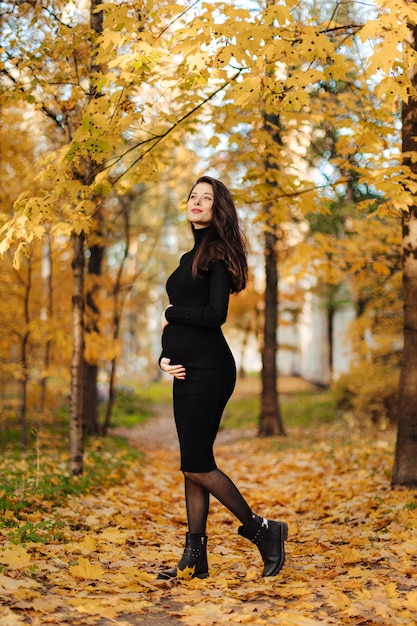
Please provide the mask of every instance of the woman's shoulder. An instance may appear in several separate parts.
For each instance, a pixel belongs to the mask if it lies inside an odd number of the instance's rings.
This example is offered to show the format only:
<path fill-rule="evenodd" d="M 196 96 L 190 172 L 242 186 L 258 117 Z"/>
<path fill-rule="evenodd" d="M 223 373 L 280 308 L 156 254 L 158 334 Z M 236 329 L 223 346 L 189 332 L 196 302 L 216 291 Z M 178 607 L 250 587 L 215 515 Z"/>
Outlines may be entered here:
<path fill-rule="evenodd" d="M 180 258 L 180 264 L 183 264 L 193 260 L 193 259 L 195 255 L 195 249 L 192 249 L 182 254 Z"/>
<path fill-rule="evenodd" d="M 222 258 L 218 258 L 213 260 L 210 265 L 209 272 L 215 276 L 224 278 L 228 280 L 230 279 L 230 273 L 228 264 L 226 260 Z"/>

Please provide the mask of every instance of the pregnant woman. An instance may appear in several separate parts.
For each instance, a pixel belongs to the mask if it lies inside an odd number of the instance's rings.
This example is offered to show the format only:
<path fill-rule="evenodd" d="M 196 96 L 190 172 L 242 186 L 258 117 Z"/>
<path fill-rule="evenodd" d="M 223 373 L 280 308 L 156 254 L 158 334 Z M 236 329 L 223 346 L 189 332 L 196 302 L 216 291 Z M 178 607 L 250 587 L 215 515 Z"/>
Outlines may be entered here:
<path fill-rule="evenodd" d="M 285 560 L 285 542 L 288 530 L 287 523 L 267 520 L 255 514 L 230 478 L 217 467 L 213 453 L 213 447 L 224 408 L 233 391 L 236 378 L 235 362 L 221 329 L 222 324 L 226 321 L 230 294 L 239 292 L 245 288 L 247 277 L 247 254 L 234 203 L 229 191 L 223 183 L 211 177 L 203 176 L 194 185 L 187 200 L 187 217 L 194 235 L 194 247 L 181 258 L 179 266 L 168 279 L 166 287 L 170 303 L 163 316 L 162 354 L 159 361 L 161 369 L 173 377 L 173 407 L 180 448 L 181 468 L 185 482 L 185 496 L 188 527 L 183 555 L 176 566 L 159 573 L 158 578 L 207 578 L 208 572 L 206 528 L 210 495 L 214 496 L 240 520 L 239 534 L 253 542 L 258 548 L 264 563 L 263 576 L 275 576 L 281 569 Z"/>

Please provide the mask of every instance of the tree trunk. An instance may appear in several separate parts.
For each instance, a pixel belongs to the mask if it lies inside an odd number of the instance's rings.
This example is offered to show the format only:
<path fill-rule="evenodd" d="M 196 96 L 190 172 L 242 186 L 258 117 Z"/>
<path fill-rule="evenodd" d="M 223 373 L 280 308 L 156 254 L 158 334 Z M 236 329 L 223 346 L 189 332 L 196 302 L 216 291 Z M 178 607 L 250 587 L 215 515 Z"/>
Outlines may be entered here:
<path fill-rule="evenodd" d="M 412 488 L 417 488 L 417 336 L 417 206 L 411 206 L 409 212 L 404 213 L 402 223 L 403 240 L 402 244 L 403 260 L 404 327 L 404 344 L 399 387 L 398 409 L 398 428 L 392 481 L 392 485 L 401 485 Z M 403 103 L 402 118 L 402 151 L 408 153 L 417 152 L 417 99 L 410 98 L 409 103 Z M 417 28 L 415 25 L 411 31 L 412 39 L 411 44 L 416 50 L 417 46 Z M 417 70 L 413 66 L 413 84 L 417 87 Z M 417 164 L 406 157 L 407 164 L 417 171 Z"/>
<path fill-rule="evenodd" d="M 328 356 L 328 377 L 327 384 L 332 384 L 334 375 L 334 324 L 335 318 L 336 308 L 333 301 L 334 295 L 332 289 L 332 295 L 330 296 L 330 300 L 327 305 L 327 334 Z"/>
<path fill-rule="evenodd" d="M 98 371 L 98 364 L 84 361 L 84 389 L 82 405 L 83 425 L 85 434 L 100 435 L 100 429 L 98 407 L 98 391 L 97 387 Z M 90 257 L 88 265 L 88 274 L 94 278 L 86 296 L 87 319 L 85 328 L 85 332 L 99 332 L 97 323 L 100 313 L 95 300 L 95 295 L 97 291 L 97 282 L 95 278 L 102 274 L 102 262 L 104 255 L 104 247 L 100 242 L 90 247 Z M 103 28 L 103 11 L 97 11 L 97 7 L 101 4 L 101 0 L 90 0 L 90 21 L 91 29 L 95 31 L 96 35 L 101 35 Z M 100 169 L 92 158 L 87 163 L 83 181 L 86 185 L 91 184 L 94 170 L 97 174 Z M 101 213 L 99 204 L 101 203 L 100 198 L 96 198 L 98 228 L 95 232 L 100 239 L 100 229 Z M 90 100 L 100 97 L 94 82 L 90 82 Z M 90 71 L 92 75 L 100 72 L 100 68 L 95 62 L 93 53 L 91 59 L 91 66 Z"/>
<path fill-rule="evenodd" d="M 124 232 L 125 238 L 124 242 L 125 248 L 123 256 L 118 270 L 116 279 L 113 290 L 113 321 L 112 325 L 113 331 L 113 340 L 115 344 L 119 338 L 124 301 L 133 286 L 134 281 L 132 281 L 130 286 L 123 295 L 121 290 L 122 280 L 125 264 L 128 257 L 131 240 L 130 217 L 130 209 L 133 199 L 132 195 L 129 194 L 125 197 L 120 196 L 124 225 Z M 108 387 L 108 395 L 106 404 L 105 419 L 103 425 L 103 434 L 106 435 L 111 424 L 112 414 L 115 399 L 116 395 L 115 390 L 117 363 L 117 355 L 112 359 Z"/>
<path fill-rule="evenodd" d="M 49 375 L 50 358 L 52 343 L 50 328 L 50 325 L 53 319 L 53 262 L 51 242 L 51 236 L 48 232 L 46 242 L 46 250 L 48 266 L 48 273 L 46 279 L 46 317 L 48 326 L 47 331 L 47 337 L 45 347 L 43 370 L 40 383 L 41 390 L 40 397 L 40 412 L 43 413 L 45 409 L 47 396 L 47 386 Z"/>
<path fill-rule="evenodd" d="M 101 434 L 101 430 L 99 420 L 98 397 L 98 372 L 99 368 L 97 363 L 91 363 L 87 361 L 84 361 L 84 382 L 83 405 L 82 411 L 83 419 L 83 427 L 86 435 L 98 436 Z"/>
<path fill-rule="evenodd" d="M 90 362 L 84 361 L 84 383 L 83 406 L 83 424 L 85 434 L 92 435 L 101 435 L 100 428 L 98 406 L 98 391 L 97 387 L 98 371 L 99 368 L 97 362 Z M 102 265 L 105 248 L 100 244 L 96 244 L 90 247 L 90 256 L 88 264 L 88 276 L 92 282 L 86 295 L 86 333 L 99 333 L 99 327 L 98 323 L 100 312 L 96 299 L 96 295 L 99 288 L 98 279 L 102 273 Z M 97 237 L 97 231 L 94 236 Z"/>
<path fill-rule="evenodd" d="M 264 333 L 262 351 L 262 368 L 261 379 L 262 383 L 261 400 L 261 411 L 258 432 L 259 436 L 285 435 L 278 399 L 276 358 L 277 352 L 278 282 L 277 257 L 277 237 L 274 229 L 273 231 L 267 230 L 264 237 L 265 249 L 265 304 Z"/>
<path fill-rule="evenodd" d="M 261 409 L 258 432 L 259 436 L 285 435 L 279 402 L 277 383 L 277 360 L 278 344 L 277 337 L 278 315 L 278 261 L 277 246 L 278 240 L 276 222 L 271 214 L 272 206 L 267 206 L 266 210 L 264 242 L 265 268 L 265 296 L 263 344 L 262 348 L 261 399 Z M 264 114 L 264 123 L 269 135 L 269 140 L 271 145 L 270 154 L 272 154 L 281 143 L 279 115 L 271 114 Z M 276 168 L 275 160 L 270 157 L 267 152 L 265 162 L 266 174 L 268 180 L 268 172 Z M 272 0 L 268 0 L 268 5 L 273 4 Z M 274 185 L 272 176 L 271 186 Z"/>
<path fill-rule="evenodd" d="M 417 488 L 417 342 L 417 206 L 410 207 L 410 212 L 403 216 L 403 283 L 404 305 L 404 343 L 399 387 L 398 408 L 398 426 L 392 484 Z M 413 135 L 417 135 L 417 123 L 414 123 Z"/>
<path fill-rule="evenodd" d="M 25 287 L 23 304 L 24 310 L 24 332 L 22 338 L 20 360 L 22 374 L 21 381 L 21 392 L 19 413 L 20 417 L 21 437 L 21 442 L 22 448 L 25 448 L 27 444 L 27 392 L 29 377 L 28 352 L 28 348 L 30 333 L 29 326 L 30 322 L 29 303 L 31 287 L 32 267 L 30 257 L 28 263 L 27 281 Z"/>
<path fill-rule="evenodd" d="M 244 359 L 251 332 L 251 328 L 249 324 L 243 330 L 243 339 L 241 345 L 240 353 L 241 355 L 240 359 L 239 376 L 240 379 L 244 379 L 246 377 L 246 373 L 244 363 Z"/>
<path fill-rule="evenodd" d="M 73 258 L 72 262 L 73 280 L 72 310 L 73 316 L 73 351 L 71 365 L 71 396 L 70 419 L 70 472 L 74 475 L 83 474 L 83 434 L 82 413 L 83 391 L 84 339 L 85 322 L 84 318 L 85 310 L 84 285 L 84 245 L 85 237 L 83 232 L 73 235 Z"/>
<path fill-rule="evenodd" d="M 108 432 L 109 427 L 110 429 L 111 424 L 113 409 L 114 404 L 116 396 L 115 384 L 116 378 L 117 359 L 118 358 L 114 357 L 111 362 L 109 379 L 108 386 L 108 395 L 106 403 L 105 413 L 105 417 L 104 422 L 102 426 L 102 434 L 105 436 Z"/>

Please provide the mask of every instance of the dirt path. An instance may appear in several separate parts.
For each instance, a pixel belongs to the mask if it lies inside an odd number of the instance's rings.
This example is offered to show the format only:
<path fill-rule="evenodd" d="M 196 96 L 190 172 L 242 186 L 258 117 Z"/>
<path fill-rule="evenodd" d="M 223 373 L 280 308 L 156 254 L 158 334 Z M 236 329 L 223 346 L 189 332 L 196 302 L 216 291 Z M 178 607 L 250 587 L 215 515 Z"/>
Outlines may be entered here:
<path fill-rule="evenodd" d="M 154 417 L 132 428 L 121 428 L 113 429 L 112 433 L 125 437 L 134 445 L 146 450 L 151 450 L 157 448 L 174 452 L 178 450 L 178 443 L 172 411 L 172 407 L 168 405 L 153 405 Z M 260 393 L 260 380 L 256 378 L 249 378 L 245 379 L 238 379 L 233 397 L 241 399 L 252 397 Z M 256 435 L 256 429 L 220 429 L 216 441 L 216 446 L 221 446 L 240 438 L 250 437 Z M 280 380 L 279 387 L 280 393 L 292 393 L 296 391 L 311 391 L 315 389 L 315 385 L 296 377 L 288 377 Z"/>
<path fill-rule="evenodd" d="M 154 415 L 144 423 L 130 428 L 119 427 L 112 430 L 112 434 L 126 438 L 130 444 L 143 450 L 151 457 L 154 452 L 163 450 L 171 452 L 174 462 L 179 463 L 178 440 L 171 406 L 157 405 L 153 407 Z M 159 603 L 151 608 L 144 614 L 132 614 L 120 616 L 117 622 L 120 626 L 175 626 L 183 626 L 184 622 L 176 617 L 175 614 L 181 614 L 181 605 L 172 598 L 168 592 Z M 216 447 L 223 446 L 239 439 L 254 436 L 255 430 L 230 429 L 219 430 L 216 442 Z M 103 625 L 107 626 L 108 622 L 104 621 Z"/>
<path fill-rule="evenodd" d="M 154 416 L 142 424 L 129 428 L 125 428 L 121 427 L 112 429 L 112 434 L 124 437 L 133 445 L 147 451 L 157 449 L 170 451 L 174 453 L 178 451 L 178 441 L 171 407 L 167 406 L 157 406 L 153 408 Z M 239 438 L 255 435 L 255 429 L 248 430 L 238 429 L 225 429 L 219 431 L 216 441 L 216 446 L 225 445 Z"/>

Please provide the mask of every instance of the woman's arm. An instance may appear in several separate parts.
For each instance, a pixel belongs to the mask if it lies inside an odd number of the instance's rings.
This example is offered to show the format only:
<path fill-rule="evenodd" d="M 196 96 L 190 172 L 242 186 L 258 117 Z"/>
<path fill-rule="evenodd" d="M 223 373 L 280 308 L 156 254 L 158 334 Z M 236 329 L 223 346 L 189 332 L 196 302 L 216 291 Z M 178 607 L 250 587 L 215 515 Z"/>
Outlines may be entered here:
<path fill-rule="evenodd" d="M 231 283 L 229 271 L 224 261 L 217 261 L 210 272 L 210 279 L 209 302 L 205 307 L 189 307 L 169 306 L 165 311 L 165 317 L 168 322 L 172 322 L 195 326 L 219 327 L 226 321 L 229 301 Z"/>

